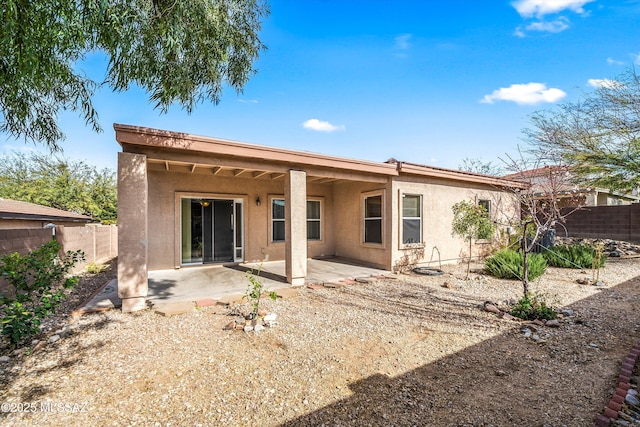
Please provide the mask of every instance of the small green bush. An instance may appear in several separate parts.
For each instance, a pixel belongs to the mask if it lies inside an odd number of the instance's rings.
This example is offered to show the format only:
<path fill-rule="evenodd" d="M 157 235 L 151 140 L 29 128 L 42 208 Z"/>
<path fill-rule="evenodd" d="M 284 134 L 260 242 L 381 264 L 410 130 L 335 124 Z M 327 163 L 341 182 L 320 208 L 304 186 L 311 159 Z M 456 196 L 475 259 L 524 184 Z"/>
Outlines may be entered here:
<path fill-rule="evenodd" d="M 574 268 L 578 269 L 591 268 L 602 268 L 606 262 L 606 258 L 602 254 L 598 254 L 597 250 L 593 246 L 585 244 L 575 244 L 571 245 L 561 244 L 548 249 L 542 253 L 549 265 L 562 268 Z"/>
<path fill-rule="evenodd" d="M 10 292 L 6 295 L 0 295 L 0 307 L 1 333 L 9 338 L 15 346 L 38 333 L 41 319 L 54 313 L 57 305 L 66 297 L 65 289 L 73 288 L 78 282 L 77 277 L 67 277 L 68 274 L 76 263 L 84 259 L 84 254 L 80 251 L 73 252 L 69 251 L 60 257 L 61 246 L 58 242 L 52 241 L 22 257 L 18 252 L 0 257 L 0 274 L 8 283 Z"/>
<path fill-rule="evenodd" d="M 87 272 L 91 274 L 96 274 L 101 273 L 105 271 L 107 267 L 103 264 L 101 264 L 94 262 L 92 262 L 88 264 L 87 263 L 86 268 Z"/>
<path fill-rule="evenodd" d="M 488 274 L 497 278 L 512 279 L 522 279 L 523 275 L 523 256 L 521 252 L 506 249 L 497 252 L 492 256 L 485 260 L 484 271 Z M 547 263 L 545 259 L 541 254 L 529 253 L 528 258 L 528 279 L 533 280 L 543 274 L 547 267 Z"/>
<path fill-rule="evenodd" d="M 511 314 L 514 316 L 524 320 L 529 320 L 544 319 L 549 320 L 557 318 L 557 313 L 552 307 L 548 305 L 545 296 L 541 294 L 533 294 L 529 293 L 522 298 L 511 308 Z"/>

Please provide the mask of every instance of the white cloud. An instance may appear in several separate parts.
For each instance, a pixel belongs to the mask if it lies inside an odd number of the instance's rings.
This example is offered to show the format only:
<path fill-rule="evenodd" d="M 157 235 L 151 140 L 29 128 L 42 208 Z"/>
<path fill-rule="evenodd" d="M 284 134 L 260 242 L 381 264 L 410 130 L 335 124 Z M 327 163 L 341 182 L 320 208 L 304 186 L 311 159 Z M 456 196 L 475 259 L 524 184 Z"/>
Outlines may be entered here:
<path fill-rule="evenodd" d="M 400 50 L 408 50 L 410 46 L 410 41 L 413 35 L 409 34 L 402 34 L 395 37 L 395 47 Z"/>
<path fill-rule="evenodd" d="M 491 104 L 495 101 L 510 101 L 520 105 L 533 105 L 541 103 L 552 103 L 558 101 L 566 96 L 565 92 L 556 88 L 547 88 L 545 84 L 532 82 L 525 84 L 513 84 L 507 88 L 502 88 L 495 90 L 490 95 L 486 95 L 479 101 L 482 103 L 487 103 Z"/>
<path fill-rule="evenodd" d="M 244 99 L 240 99 L 239 102 L 242 103 L 246 103 L 255 104 L 259 103 L 259 101 L 254 99 L 247 99 L 249 100 Z"/>
<path fill-rule="evenodd" d="M 515 30 L 514 33 L 514 35 L 518 37 L 523 38 L 527 35 L 526 34 L 519 25 Z"/>
<path fill-rule="evenodd" d="M 541 21 L 532 23 L 527 25 L 526 29 L 530 31 L 538 31 L 543 32 L 558 33 L 565 30 L 569 28 L 567 22 L 569 21 L 565 18 L 561 17 L 559 19 L 547 22 Z"/>
<path fill-rule="evenodd" d="M 595 0 L 517 0 L 511 3 L 512 5 L 521 16 L 526 18 L 534 16 L 540 18 L 546 15 L 559 13 L 565 10 L 569 10 L 579 14 L 585 14 L 584 5 Z"/>
<path fill-rule="evenodd" d="M 622 61 L 616 60 L 610 57 L 608 57 L 606 61 L 608 65 L 624 65 L 624 61 Z"/>
<path fill-rule="evenodd" d="M 610 88 L 623 87 L 622 83 L 619 82 L 615 80 L 605 79 L 607 78 L 603 79 L 589 79 L 587 83 L 588 83 L 589 86 L 597 88 L 603 87 L 606 88 Z"/>
<path fill-rule="evenodd" d="M 326 121 L 323 121 L 313 118 L 301 123 L 304 128 L 316 131 L 325 132 L 343 131 L 346 129 L 344 125 L 337 126 L 330 123 Z"/>

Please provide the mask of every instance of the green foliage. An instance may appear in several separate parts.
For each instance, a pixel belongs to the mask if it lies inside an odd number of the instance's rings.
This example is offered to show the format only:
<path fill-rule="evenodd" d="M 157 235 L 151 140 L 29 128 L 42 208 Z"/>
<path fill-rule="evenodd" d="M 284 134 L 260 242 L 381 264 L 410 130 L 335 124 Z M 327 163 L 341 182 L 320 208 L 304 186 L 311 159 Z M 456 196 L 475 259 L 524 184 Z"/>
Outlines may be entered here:
<path fill-rule="evenodd" d="M 0 155 L 0 197 L 33 203 L 91 216 L 106 224 L 115 223 L 117 219 L 117 184 L 115 172 L 108 169 L 99 170 L 81 161 L 73 161 L 55 156 L 50 156 L 39 153 L 24 154 L 15 153 L 8 155 Z"/>
<path fill-rule="evenodd" d="M 165 113 L 171 105 L 178 104 L 190 113 L 196 104 L 205 101 L 219 103 L 223 87 L 228 86 L 239 92 L 254 73 L 253 64 L 265 47 L 258 37 L 263 18 L 269 14 L 268 6 L 259 0 L 88 0 L 28 1 L 6 0 L 0 8 L 0 96 L 1 113 L 0 131 L 16 137 L 44 143 L 54 149 L 64 136 L 57 123 L 57 115 L 64 110 L 78 112 L 87 124 L 97 131 L 101 129 L 92 101 L 94 89 L 106 84 L 116 92 L 127 91 L 132 84 L 142 88 L 157 108 Z M 95 82 L 82 71 L 82 61 L 95 52 L 105 55 L 108 62 L 105 82 Z"/>
<path fill-rule="evenodd" d="M 452 224 L 452 235 L 456 235 L 462 237 L 465 241 L 469 241 L 473 239 L 487 239 L 491 237 L 495 230 L 495 226 L 489 217 L 486 209 L 471 201 L 461 201 L 452 206 L 454 217 Z"/>
<path fill-rule="evenodd" d="M 576 244 L 570 245 L 560 244 L 548 249 L 542 253 L 549 265 L 556 267 L 567 268 L 577 268 L 581 269 L 588 268 L 602 268 L 606 262 L 606 257 L 601 256 L 593 246 L 585 244 Z"/>
<path fill-rule="evenodd" d="M 627 192 L 631 192 L 640 185 L 640 141 L 637 134 L 637 127 L 640 120 L 640 110 L 637 103 L 640 98 L 640 78 L 634 68 L 629 68 L 626 72 L 606 82 L 591 92 L 586 92 L 581 100 L 573 103 L 565 103 L 552 110 L 536 112 L 531 118 L 534 128 L 525 130 L 528 141 L 547 158 L 562 158 L 564 163 L 572 166 L 572 172 L 583 187 L 598 187 Z"/>
<path fill-rule="evenodd" d="M 532 320 L 541 319 L 549 320 L 557 318 L 557 313 L 552 307 L 548 305 L 545 296 L 540 294 L 534 294 L 528 293 L 521 298 L 511 309 L 511 314 L 514 316 L 524 320 Z"/>
<path fill-rule="evenodd" d="M 58 255 L 62 247 L 57 241 L 51 241 L 24 256 L 14 253 L 0 257 L 0 273 L 10 287 L 10 292 L 6 295 L 0 295 L 1 333 L 9 338 L 13 344 L 17 344 L 38 333 L 41 319 L 54 313 L 57 305 L 66 297 L 65 290 L 74 287 L 78 282 L 77 277 L 66 277 L 69 272 L 77 262 L 84 259 L 84 254 L 80 251 L 73 252 L 69 251 L 62 256 Z"/>
<path fill-rule="evenodd" d="M 90 262 L 85 267 L 88 273 L 93 274 L 97 274 L 105 271 L 107 267 L 103 264 L 98 263 L 94 262 Z"/>
<path fill-rule="evenodd" d="M 497 278 L 512 279 L 522 279 L 523 275 L 523 256 L 521 252 L 507 249 L 496 252 L 493 256 L 489 257 L 485 260 L 484 271 L 488 274 Z M 528 254 L 528 274 L 529 280 L 533 280 L 543 274 L 547 267 L 547 263 L 544 257 L 540 254 L 534 253 Z"/>
<path fill-rule="evenodd" d="M 266 291 L 263 284 L 258 278 L 260 274 L 260 268 L 254 276 L 253 270 L 249 270 L 245 273 L 249 282 L 243 299 L 247 299 L 252 306 L 252 310 L 250 314 L 250 318 L 256 318 L 258 312 L 260 299 L 263 293 Z M 275 301 L 277 299 L 277 295 L 275 291 L 268 291 L 268 297 Z"/>

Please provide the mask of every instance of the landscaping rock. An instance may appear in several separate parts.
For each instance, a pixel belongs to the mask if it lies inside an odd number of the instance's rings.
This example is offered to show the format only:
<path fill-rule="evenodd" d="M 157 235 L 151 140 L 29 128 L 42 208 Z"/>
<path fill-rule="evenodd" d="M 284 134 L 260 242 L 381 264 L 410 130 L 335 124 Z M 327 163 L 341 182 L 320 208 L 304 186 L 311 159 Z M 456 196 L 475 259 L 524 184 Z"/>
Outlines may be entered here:
<path fill-rule="evenodd" d="M 253 328 L 254 331 L 257 332 L 264 330 L 266 328 L 261 324 L 256 324 Z"/>
<path fill-rule="evenodd" d="M 223 327 L 223 330 L 234 330 L 236 326 L 236 321 L 231 321 Z"/>
<path fill-rule="evenodd" d="M 527 338 L 531 337 L 532 333 L 532 331 L 528 328 L 524 328 L 520 331 L 523 332 L 525 338 Z"/>
<path fill-rule="evenodd" d="M 565 316 L 570 317 L 574 315 L 574 311 L 570 309 L 562 309 L 560 312 L 561 314 Z"/>
<path fill-rule="evenodd" d="M 248 332 L 253 331 L 254 327 L 250 325 L 245 325 L 243 329 L 245 331 L 243 332 Z"/>
<path fill-rule="evenodd" d="M 484 305 L 484 307 L 485 311 L 486 311 L 498 314 L 501 313 L 501 310 L 499 309 L 493 304 L 489 302 L 485 302 Z"/>
<path fill-rule="evenodd" d="M 54 335 L 53 335 L 48 339 L 48 343 L 51 344 L 56 342 L 61 339 L 60 335 L 56 334 Z"/>
<path fill-rule="evenodd" d="M 560 323 L 558 319 L 550 319 L 552 320 L 547 320 L 547 323 L 546 321 L 545 326 L 552 327 L 556 328 L 560 326 Z"/>
<path fill-rule="evenodd" d="M 0 359 L 0 363 L 5 363 L 10 361 L 10 357 L 6 356 L 1 356 Z"/>
<path fill-rule="evenodd" d="M 633 395 L 628 393 L 626 396 L 625 401 L 630 404 L 638 406 L 640 406 L 640 399 Z"/>

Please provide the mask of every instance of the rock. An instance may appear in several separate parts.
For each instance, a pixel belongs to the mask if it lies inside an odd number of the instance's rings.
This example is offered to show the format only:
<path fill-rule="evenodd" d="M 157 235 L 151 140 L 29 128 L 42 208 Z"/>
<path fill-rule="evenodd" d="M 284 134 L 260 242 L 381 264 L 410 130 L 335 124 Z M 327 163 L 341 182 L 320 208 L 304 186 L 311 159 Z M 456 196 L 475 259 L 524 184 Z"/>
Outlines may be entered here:
<path fill-rule="evenodd" d="M 41 341 L 34 347 L 34 351 L 37 351 L 43 348 L 47 345 L 47 342 L 43 341 Z"/>
<path fill-rule="evenodd" d="M 277 319 L 277 315 L 274 313 L 269 313 L 264 316 L 264 321 L 266 322 L 270 321 L 274 321 Z"/>
<path fill-rule="evenodd" d="M 625 401 L 630 404 L 638 406 L 639 404 L 640 406 L 640 399 L 633 395 L 628 393 L 626 396 Z"/>
<path fill-rule="evenodd" d="M 254 327 L 254 331 L 257 332 L 264 330 L 266 328 L 261 324 L 256 324 Z"/>
<path fill-rule="evenodd" d="M 270 321 L 266 321 L 265 323 L 265 327 L 267 327 L 271 328 L 275 326 L 278 322 L 274 320 Z"/>
<path fill-rule="evenodd" d="M 593 348 L 598 348 L 599 346 L 597 344 L 593 343 L 589 343 L 589 346 Z"/>
<path fill-rule="evenodd" d="M 441 286 L 441 287 L 449 289 L 453 288 L 452 287 L 451 283 L 447 281 L 445 281 Z"/>
<path fill-rule="evenodd" d="M 537 341 L 541 339 L 539 335 L 535 334 L 533 334 L 532 337 L 533 340 L 536 341 Z"/>
<path fill-rule="evenodd" d="M 32 339 L 31 346 L 36 346 L 40 341 L 41 340 L 35 339 L 33 341 Z"/>
<path fill-rule="evenodd" d="M 10 357 L 6 356 L 1 356 L 0 359 L 0 363 L 5 363 L 10 361 Z"/>
<path fill-rule="evenodd" d="M 237 321 L 231 321 L 223 327 L 223 330 L 234 330 L 237 323 L 235 322 Z"/>
<path fill-rule="evenodd" d="M 540 326 L 544 326 L 545 324 L 545 323 L 538 319 L 536 319 L 532 322 L 535 324 Z"/>
<path fill-rule="evenodd" d="M 56 334 L 54 334 L 48 339 L 48 343 L 54 343 L 61 339 L 60 335 Z"/>
<path fill-rule="evenodd" d="M 495 373 L 496 376 L 506 376 L 506 372 L 502 370 L 497 370 Z"/>
<path fill-rule="evenodd" d="M 560 312 L 562 315 L 570 317 L 574 315 L 574 311 L 570 309 L 562 309 Z"/>
<path fill-rule="evenodd" d="M 588 285 L 590 284 L 590 280 L 586 278 L 580 278 L 576 280 L 576 283 L 584 285 Z"/>
<path fill-rule="evenodd" d="M 617 250 L 613 250 L 609 253 L 609 257 L 619 257 L 621 256 L 620 252 L 616 249 Z"/>
<path fill-rule="evenodd" d="M 547 323 L 546 321 L 545 326 L 551 327 L 555 327 L 556 328 L 560 326 L 560 323 L 558 319 L 550 319 L 552 320 L 547 320 Z"/>
<path fill-rule="evenodd" d="M 257 316 L 263 317 L 267 315 L 269 313 L 265 310 L 259 310 L 257 314 L 259 315 Z"/>
<path fill-rule="evenodd" d="M 638 396 L 638 391 L 634 389 L 629 389 L 627 392 L 628 395 Z"/>
<path fill-rule="evenodd" d="M 243 329 L 245 331 L 243 332 L 248 332 L 253 331 L 254 327 L 250 325 L 245 325 Z"/>
<path fill-rule="evenodd" d="M 309 404 L 308 399 L 305 398 L 302 403 L 305 405 L 308 405 Z"/>
<path fill-rule="evenodd" d="M 64 328 L 59 335 L 60 335 L 61 338 L 65 338 L 70 336 L 74 333 L 73 329 L 69 328 Z"/>
<path fill-rule="evenodd" d="M 605 286 L 605 283 L 602 281 L 600 280 L 596 282 L 595 281 L 594 286 L 602 287 Z"/>
<path fill-rule="evenodd" d="M 528 328 L 524 328 L 520 331 L 523 332 L 525 338 L 527 338 L 531 337 L 532 333 L 532 331 Z"/>
<path fill-rule="evenodd" d="M 511 314 L 505 312 L 505 313 L 502 314 L 501 317 L 503 320 L 515 320 L 516 318 L 516 317 L 511 315 Z"/>
<path fill-rule="evenodd" d="M 24 353 L 26 349 L 24 348 L 14 350 L 11 354 L 14 356 L 20 356 Z"/>
<path fill-rule="evenodd" d="M 489 302 L 485 302 L 484 305 L 484 307 L 485 311 L 486 311 L 498 314 L 501 313 L 501 310 L 500 310 L 493 304 Z"/>

